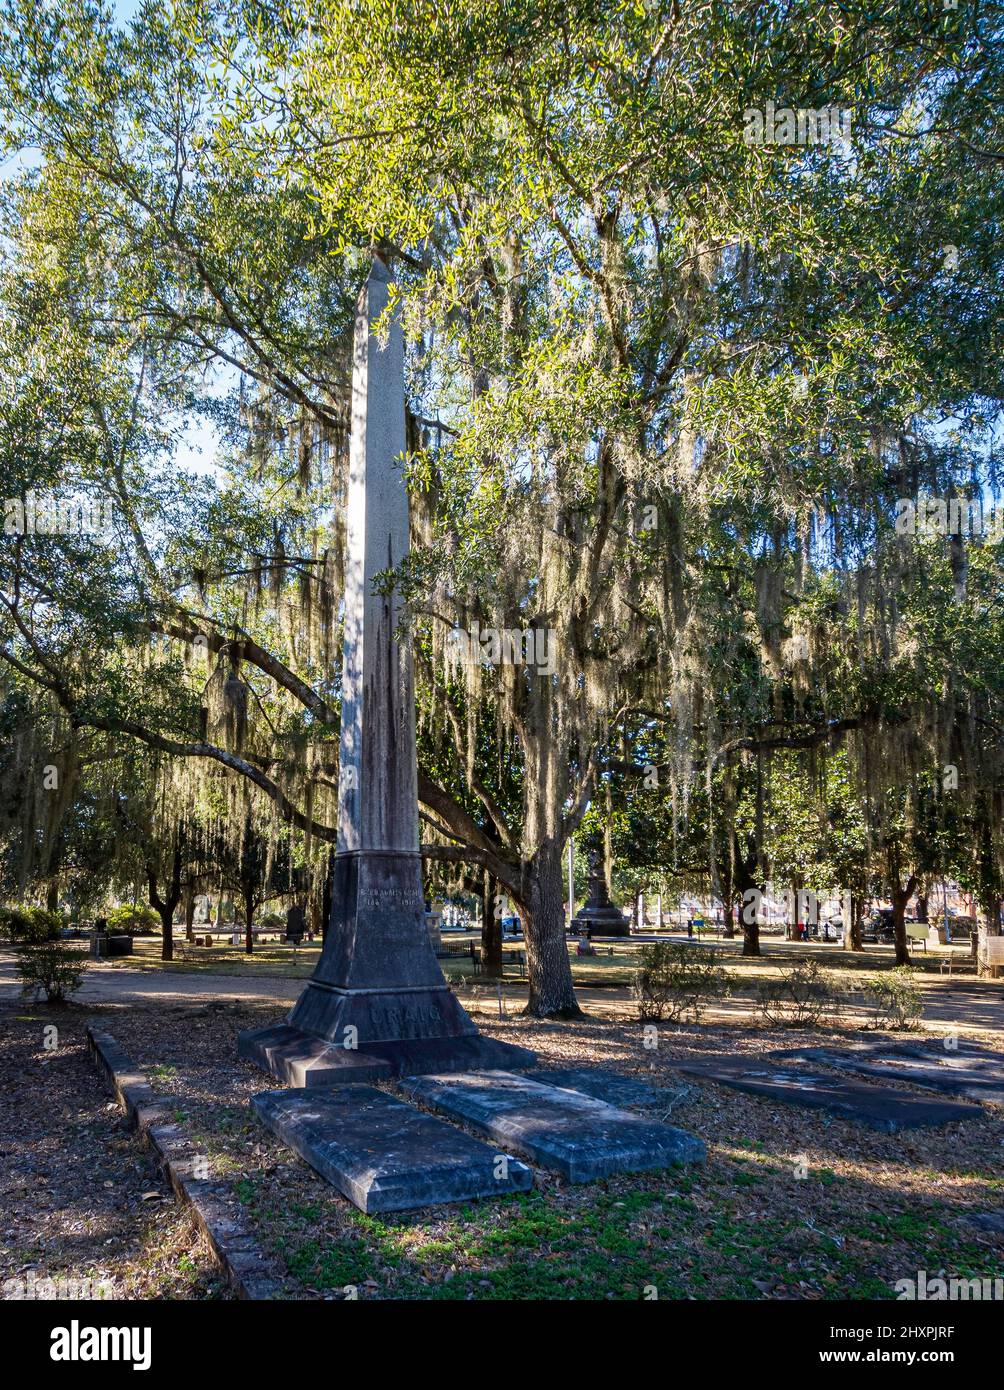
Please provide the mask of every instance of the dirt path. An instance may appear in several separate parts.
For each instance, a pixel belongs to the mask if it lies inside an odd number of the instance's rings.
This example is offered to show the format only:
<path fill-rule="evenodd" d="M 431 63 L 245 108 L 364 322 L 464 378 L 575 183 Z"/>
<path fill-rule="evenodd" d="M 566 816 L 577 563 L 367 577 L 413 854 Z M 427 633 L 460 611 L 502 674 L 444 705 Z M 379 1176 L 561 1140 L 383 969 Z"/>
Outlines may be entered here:
<path fill-rule="evenodd" d="M 82 988 L 75 997 L 76 1003 L 144 1004 L 162 1000 L 168 1003 L 223 1001 L 274 1004 L 278 1007 L 292 1007 L 305 982 L 295 979 L 172 972 L 90 962 Z M 1004 981 L 978 980 L 971 976 L 957 977 L 921 975 L 917 978 L 924 995 L 923 1025 L 939 1032 L 949 1028 L 965 1033 L 996 1034 L 1004 1046 Z M 626 1020 L 635 1015 L 628 989 L 580 987 L 576 991 L 584 1008 L 595 1017 Z M 16 1000 L 20 989 L 12 951 L 0 951 L 0 1000 Z M 479 991 L 462 990 L 460 997 L 476 1011 L 498 1018 L 497 997 L 488 986 Z M 753 1004 L 738 998 L 708 1011 L 708 1019 L 737 1019 L 754 1014 Z M 526 986 L 512 981 L 505 986 L 504 1010 L 507 1015 L 521 1011 L 526 999 Z"/>

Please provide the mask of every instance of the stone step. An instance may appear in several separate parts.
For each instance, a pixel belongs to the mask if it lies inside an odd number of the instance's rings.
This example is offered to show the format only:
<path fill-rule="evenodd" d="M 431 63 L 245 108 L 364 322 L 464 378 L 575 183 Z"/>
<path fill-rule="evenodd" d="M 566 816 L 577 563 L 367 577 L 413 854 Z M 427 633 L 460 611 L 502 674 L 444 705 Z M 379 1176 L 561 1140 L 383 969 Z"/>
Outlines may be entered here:
<path fill-rule="evenodd" d="M 475 1033 L 443 1037 L 420 1037 L 364 1041 L 360 1050 L 346 1049 L 286 1022 L 272 1027 L 241 1032 L 238 1036 L 238 1054 L 288 1085 L 308 1087 L 330 1087 L 346 1084 L 375 1082 L 395 1075 L 534 1066 L 536 1057 L 530 1050 Z"/>
<path fill-rule="evenodd" d="M 394 1097 L 367 1085 L 351 1085 L 333 1089 L 290 1089 L 260 1093 L 251 1098 L 252 1108 L 265 1125 L 366 1214 L 392 1212 L 530 1190 L 532 1170 L 509 1154 L 484 1143 Z"/>
<path fill-rule="evenodd" d="M 451 1119 L 470 1125 L 501 1145 L 510 1147 L 541 1166 L 558 1172 L 571 1182 L 584 1182 L 625 1172 L 659 1169 L 678 1164 L 704 1162 L 705 1143 L 687 1132 L 621 1110 L 583 1093 L 543 1083 L 534 1078 L 506 1071 L 488 1071 L 403 1078 L 395 1084 L 401 1093 Z"/>
<path fill-rule="evenodd" d="M 367 1053 L 338 1047 L 281 1023 L 273 1027 L 244 1031 L 238 1035 L 238 1052 L 241 1057 L 273 1075 L 279 1080 L 293 1087 L 317 1088 L 378 1081 L 389 1077 L 394 1070 L 388 1061 Z"/>

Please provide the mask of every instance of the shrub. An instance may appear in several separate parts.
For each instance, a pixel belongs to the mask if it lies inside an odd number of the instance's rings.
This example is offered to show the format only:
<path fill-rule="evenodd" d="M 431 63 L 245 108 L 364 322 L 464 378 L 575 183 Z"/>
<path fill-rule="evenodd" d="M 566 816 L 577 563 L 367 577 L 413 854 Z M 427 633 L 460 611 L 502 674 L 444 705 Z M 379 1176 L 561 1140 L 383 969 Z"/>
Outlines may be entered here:
<path fill-rule="evenodd" d="M 8 908 L 0 908 L 0 933 L 13 943 L 25 943 L 42 942 L 58 938 L 62 927 L 62 915 L 58 912 L 30 906 L 20 906 Z"/>
<path fill-rule="evenodd" d="M 18 967 L 22 982 L 22 995 L 36 997 L 41 990 L 49 1002 L 60 1003 L 79 988 L 86 961 L 77 949 L 60 941 L 43 941 L 23 946 L 19 954 Z"/>
<path fill-rule="evenodd" d="M 633 991 L 638 1003 L 640 1021 L 668 1019 L 674 1021 L 683 1017 L 689 1009 L 696 1021 L 708 1002 L 726 997 L 730 991 L 729 977 L 718 963 L 714 952 L 700 947 L 666 942 L 660 942 L 643 947 L 640 953 L 640 966 L 633 983 Z"/>
<path fill-rule="evenodd" d="M 759 1008 L 764 1021 L 770 1025 L 786 1027 L 809 1027 L 818 1025 L 825 1016 L 839 1012 L 842 1001 L 842 993 L 829 974 L 815 960 L 801 963 L 782 973 L 779 979 L 760 981 L 757 991 Z"/>
<path fill-rule="evenodd" d="M 128 904 L 115 908 L 107 914 L 108 931 L 112 934 L 130 933 L 136 934 L 150 931 L 160 925 L 160 918 L 152 908 L 143 904 Z"/>
<path fill-rule="evenodd" d="M 867 1006 L 873 1011 L 873 1022 L 875 1027 L 887 1027 L 895 1029 L 911 1029 L 916 1027 L 923 1009 L 922 996 L 910 967 L 902 966 L 870 978 L 864 983 L 863 990 Z"/>

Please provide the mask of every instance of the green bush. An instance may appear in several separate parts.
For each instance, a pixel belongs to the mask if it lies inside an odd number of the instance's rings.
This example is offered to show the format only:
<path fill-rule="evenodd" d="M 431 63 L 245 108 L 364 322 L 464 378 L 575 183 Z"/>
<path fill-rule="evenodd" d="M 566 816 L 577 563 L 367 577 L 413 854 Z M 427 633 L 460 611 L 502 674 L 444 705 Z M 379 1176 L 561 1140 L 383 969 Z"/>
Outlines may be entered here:
<path fill-rule="evenodd" d="M 152 908 L 143 904 L 118 906 L 107 914 L 108 931 L 112 934 L 128 933 L 133 934 L 150 931 L 160 925 L 160 918 Z"/>
<path fill-rule="evenodd" d="M 826 1017 L 839 1012 L 843 1001 L 842 991 L 829 974 L 819 966 L 816 960 L 801 963 L 782 973 L 780 978 L 761 981 L 757 989 L 758 1005 L 763 1021 L 772 1026 L 793 1027 L 815 1027 Z"/>
<path fill-rule="evenodd" d="M 0 935 L 15 943 L 30 943 L 58 939 L 63 924 L 60 912 L 29 906 L 0 908 Z"/>
<path fill-rule="evenodd" d="M 640 952 L 640 966 L 633 983 L 633 991 L 638 1003 L 640 1021 L 679 1020 L 690 1010 L 695 1021 L 709 1002 L 727 997 L 730 992 L 729 977 L 718 963 L 715 953 L 702 947 L 666 942 L 645 945 Z"/>
<path fill-rule="evenodd" d="M 61 1003 L 80 987 L 83 972 L 86 967 L 86 960 L 79 950 L 62 941 L 43 941 L 22 946 L 18 960 L 18 967 L 22 982 L 21 995 L 35 997 L 42 991 L 50 1003 Z"/>
<path fill-rule="evenodd" d="M 911 1029 L 917 1026 L 923 1007 L 922 997 L 912 969 L 905 965 L 870 978 L 864 983 L 863 988 L 866 1004 L 872 1010 L 874 1026 L 898 1029 Z"/>

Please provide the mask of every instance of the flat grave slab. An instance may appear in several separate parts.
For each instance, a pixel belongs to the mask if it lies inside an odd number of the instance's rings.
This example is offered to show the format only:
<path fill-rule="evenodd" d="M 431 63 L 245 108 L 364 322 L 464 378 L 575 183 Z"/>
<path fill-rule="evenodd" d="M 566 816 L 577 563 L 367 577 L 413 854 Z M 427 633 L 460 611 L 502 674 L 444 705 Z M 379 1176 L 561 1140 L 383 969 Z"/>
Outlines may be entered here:
<path fill-rule="evenodd" d="M 769 1062 L 752 1061 L 731 1055 L 713 1055 L 690 1061 L 674 1059 L 673 1065 L 683 1073 L 769 1099 L 820 1110 L 890 1134 L 909 1129 L 943 1124 L 977 1116 L 981 1112 L 973 1105 L 924 1097 L 845 1079 L 797 1065 L 785 1067 Z"/>
<path fill-rule="evenodd" d="M 383 1213 L 530 1190 L 533 1172 L 523 1163 L 394 1097 L 367 1085 L 350 1085 L 330 1090 L 290 1089 L 260 1093 L 252 1097 L 251 1105 L 261 1121 L 366 1214 Z"/>
<path fill-rule="evenodd" d="M 843 1071 L 890 1080 L 898 1079 L 920 1087 L 960 1096 L 973 1101 L 1004 1106 L 1004 1056 L 971 1047 L 964 1050 L 946 1050 L 940 1040 L 929 1043 L 877 1043 L 848 1048 L 829 1047 L 785 1050 L 772 1053 L 773 1058 L 797 1061 L 821 1062 Z"/>
<path fill-rule="evenodd" d="M 584 1182 L 622 1172 L 643 1171 L 705 1161 L 704 1141 L 684 1131 L 619 1109 L 582 1092 L 560 1088 L 529 1077 L 502 1071 L 484 1071 L 434 1076 L 407 1077 L 396 1083 L 402 1093 L 454 1120 L 471 1125 L 501 1145 L 509 1146 L 543 1167 L 557 1171 L 571 1182 Z"/>
<path fill-rule="evenodd" d="M 531 1080 L 552 1086 L 576 1091 L 616 1107 L 647 1107 L 658 1103 L 662 1098 L 662 1092 L 646 1082 L 609 1071 L 601 1067 L 569 1067 L 565 1068 L 534 1068 Z"/>

